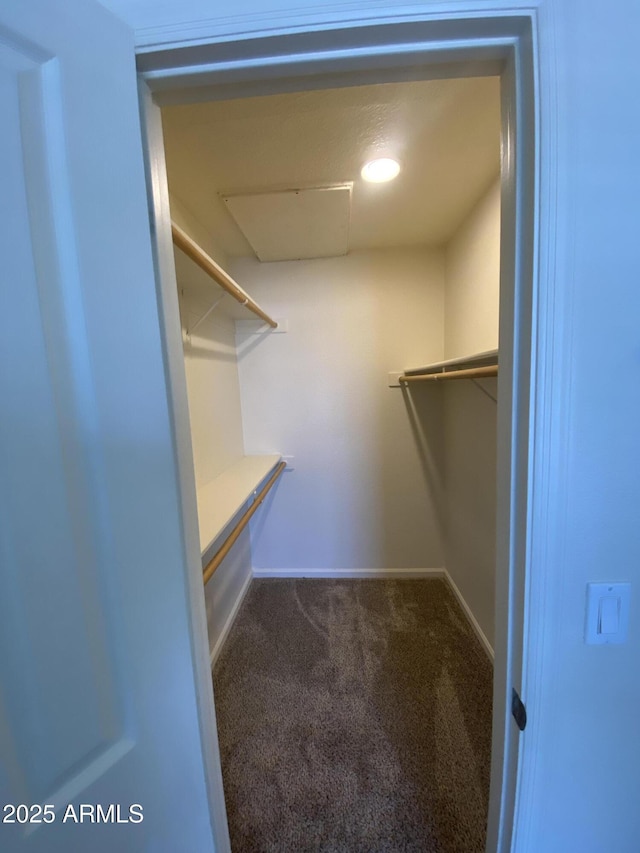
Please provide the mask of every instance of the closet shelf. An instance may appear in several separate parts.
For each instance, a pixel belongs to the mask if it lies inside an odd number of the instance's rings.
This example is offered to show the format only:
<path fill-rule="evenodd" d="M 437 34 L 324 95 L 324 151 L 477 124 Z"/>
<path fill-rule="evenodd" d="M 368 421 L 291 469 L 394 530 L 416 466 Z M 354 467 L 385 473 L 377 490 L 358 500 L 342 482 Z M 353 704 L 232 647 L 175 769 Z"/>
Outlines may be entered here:
<path fill-rule="evenodd" d="M 225 558 L 254 514 L 263 502 L 273 485 L 286 468 L 286 461 L 280 461 L 266 483 L 256 495 L 253 502 L 243 514 L 223 544 L 203 569 L 203 581 L 205 586 Z"/>
<path fill-rule="evenodd" d="M 236 300 L 263 320 L 272 328 L 277 328 L 277 322 L 272 318 L 223 270 L 188 234 L 172 221 L 171 223 L 173 243 L 201 268 L 205 272 L 224 290 Z"/>
<path fill-rule="evenodd" d="M 498 350 L 493 350 L 465 357 L 430 364 L 420 368 L 406 369 L 399 379 L 401 384 L 419 381 L 437 381 L 470 378 L 486 378 L 498 375 Z"/>
<path fill-rule="evenodd" d="M 203 558 L 223 530 L 257 489 L 262 482 L 281 460 L 280 454 L 245 456 L 224 470 L 218 477 L 197 490 L 197 501 L 201 551 Z"/>

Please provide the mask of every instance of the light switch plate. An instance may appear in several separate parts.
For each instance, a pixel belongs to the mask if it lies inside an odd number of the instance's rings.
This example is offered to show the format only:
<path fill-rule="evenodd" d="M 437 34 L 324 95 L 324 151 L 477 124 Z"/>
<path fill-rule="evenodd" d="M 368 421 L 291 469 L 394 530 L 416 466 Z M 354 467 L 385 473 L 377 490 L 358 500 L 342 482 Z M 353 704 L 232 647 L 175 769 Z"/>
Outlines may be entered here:
<path fill-rule="evenodd" d="M 586 619 L 585 624 L 585 644 L 621 644 L 626 642 L 628 631 L 630 595 L 630 583 L 587 583 Z"/>

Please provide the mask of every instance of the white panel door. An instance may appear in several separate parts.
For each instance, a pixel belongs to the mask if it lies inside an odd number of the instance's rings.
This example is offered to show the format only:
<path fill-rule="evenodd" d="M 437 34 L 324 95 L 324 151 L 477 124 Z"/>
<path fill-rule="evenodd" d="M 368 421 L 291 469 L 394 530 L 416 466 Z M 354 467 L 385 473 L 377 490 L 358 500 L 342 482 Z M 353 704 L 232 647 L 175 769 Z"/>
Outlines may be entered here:
<path fill-rule="evenodd" d="M 185 578 L 184 543 L 158 320 L 140 140 L 132 33 L 93 0 L 5 0 L 0 7 L 0 616 L 0 809 L 0 850 L 56 853 L 130 851 L 213 851 L 195 686 L 193 629 Z"/>

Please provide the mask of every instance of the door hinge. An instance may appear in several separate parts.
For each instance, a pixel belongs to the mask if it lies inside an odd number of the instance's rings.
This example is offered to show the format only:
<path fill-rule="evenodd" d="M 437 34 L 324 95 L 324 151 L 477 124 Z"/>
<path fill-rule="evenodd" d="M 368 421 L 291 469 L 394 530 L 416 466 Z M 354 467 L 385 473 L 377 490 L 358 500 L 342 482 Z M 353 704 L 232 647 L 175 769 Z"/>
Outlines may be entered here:
<path fill-rule="evenodd" d="M 527 715 L 526 708 L 515 688 L 512 688 L 512 703 L 511 708 L 512 714 L 520 731 L 524 731 L 527 721 Z"/>

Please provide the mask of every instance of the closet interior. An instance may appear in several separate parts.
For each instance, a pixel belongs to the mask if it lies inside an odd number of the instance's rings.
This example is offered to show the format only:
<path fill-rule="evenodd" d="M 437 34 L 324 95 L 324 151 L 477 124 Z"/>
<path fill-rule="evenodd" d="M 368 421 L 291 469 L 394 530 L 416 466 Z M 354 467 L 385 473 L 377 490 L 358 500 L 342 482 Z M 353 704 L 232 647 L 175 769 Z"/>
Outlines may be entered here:
<path fill-rule="evenodd" d="M 489 783 L 496 534 L 496 447 L 500 246 L 500 80 L 493 76 L 351 86 L 163 107 L 163 123 L 208 624 L 227 812 L 234 850 L 273 849 L 322 849 L 403 849 L 484 850 Z M 360 173 L 367 161 L 394 157 L 401 170 L 390 182 L 368 182 Z"/>
<path fill-rule="evenodd" d="M 494 633 L 495 495 L 500 233 L 500 81 L 496 76 L 377 84 L 167 106 L 162 111 L 185 365 L 212 666 L 220 653 L 253 578 L 444 578 L 486 653 L 491 657 Z M 394 157 L 401 165 L 397 178 L 385 183 L 368 183 L 361 176 L 362 165 L 377 157 Z"/>

